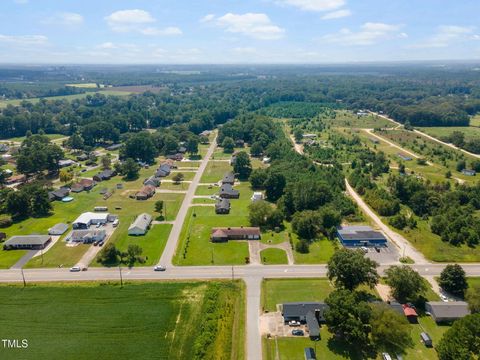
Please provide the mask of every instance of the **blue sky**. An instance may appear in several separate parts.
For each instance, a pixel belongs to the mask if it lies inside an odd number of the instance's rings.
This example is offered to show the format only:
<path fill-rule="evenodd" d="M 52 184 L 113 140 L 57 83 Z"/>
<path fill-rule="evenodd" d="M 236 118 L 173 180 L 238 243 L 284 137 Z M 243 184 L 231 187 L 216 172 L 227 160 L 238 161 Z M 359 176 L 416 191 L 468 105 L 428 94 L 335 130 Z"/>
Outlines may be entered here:
<path fill-rule="evenodd" d="M 0 63 L 326 63 L 339 62 L 480 59 L 480 0 L 222 0 L 0 0 Z"/>

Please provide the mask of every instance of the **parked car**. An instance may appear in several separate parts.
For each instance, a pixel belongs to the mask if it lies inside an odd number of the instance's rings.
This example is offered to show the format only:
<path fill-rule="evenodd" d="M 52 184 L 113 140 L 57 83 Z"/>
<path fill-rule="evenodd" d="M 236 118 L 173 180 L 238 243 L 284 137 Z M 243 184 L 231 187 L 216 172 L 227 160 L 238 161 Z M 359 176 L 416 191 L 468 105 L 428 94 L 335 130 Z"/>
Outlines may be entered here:
<path fill-rule="evenodd" d="M 292 320 L 293 321 L 289 321 L 288 325 L 291 326 L 299 326 L 301 325 L 300 322 Z"/>
<path fill-rule="evenodd" d="M 368 253 L 368 248 L 364 246 L 363 245 L 360 249 L 365 253 Z"/>
<path fill-rule="evenodd" d="M 82 266 L 81 271 L 86 271 L 89 269 L 87 267 L 83 267 Z"/>
<path fill-rule="evenodd" d="M 162 265 L 158 265 L 154 267 L 154 271 L 165 271 L 166 269 L 166 267 Z"/>
<path fill-rule="evenodd" d="M 387 353 L 382 353 L 382 359 L 385 360 L 392 360 L 392 357 Z"/>
<path fill-rule="evenodd" d="M 295 329 L 293 330 L 292 331 L 292 335 L 297 336 L 304 336 L 304 331 L 299 329 Z"/>
<path fill-rule="evenodd" d="M 81 270 L 81 268 L 77 266 L 72 267 L 70 268 L 70 272 L 80 272 Z"/>
<path fill-rule="evenodd" d="M 378 254 L 380 252 L 380 248 L 376 246 L 375 249 Z"/>
<path fill-rule="evenodd" d="M 449 301 L 448 297 L 443 294 L 440 294 L 440 297 L 443 302 L 447 302 Z"/>
<path fill-rule="evenodd" d="M 99 247 L 100 245 L 100 247 L 104 245 L 104 241 L 100 241 L 98 244 Z"/>

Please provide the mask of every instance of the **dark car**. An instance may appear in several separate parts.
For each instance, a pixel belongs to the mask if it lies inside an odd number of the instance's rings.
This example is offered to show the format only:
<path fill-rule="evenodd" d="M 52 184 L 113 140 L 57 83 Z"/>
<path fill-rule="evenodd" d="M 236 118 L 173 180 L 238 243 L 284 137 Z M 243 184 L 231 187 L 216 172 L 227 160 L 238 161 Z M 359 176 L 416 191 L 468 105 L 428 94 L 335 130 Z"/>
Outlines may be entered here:
<path fill-rule="evenodd" d="M 379 253 L 380 252 L 380 248 L 379 247 L 375 247 L 376 252 Z"/>
<path fill-rule="evenodd" d="M 293 330 L 292 331 L 292 335 L 297 336 L 304 336 L 304 331 L 299 329 L 295 329 Z"/>

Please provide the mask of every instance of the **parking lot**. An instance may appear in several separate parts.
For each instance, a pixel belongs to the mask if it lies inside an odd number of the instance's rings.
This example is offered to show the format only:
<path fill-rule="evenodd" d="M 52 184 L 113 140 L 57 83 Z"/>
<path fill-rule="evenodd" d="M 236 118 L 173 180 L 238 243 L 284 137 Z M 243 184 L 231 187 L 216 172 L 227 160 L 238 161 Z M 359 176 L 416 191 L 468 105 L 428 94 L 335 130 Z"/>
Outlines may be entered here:
<path fill-rule="evenodd" d="M 292 335 L 292 330 L 297 329 L 304 331 L 304 337 L 308 337 L 308 327 L 304 324 L 297 326 L 290 326 L 284 323 L 284 320 L 281 312 L 277 311 L 278 312 L 273 312 L 265 313 L 260 316 L 260 327 L 262 335 L 266 335 L 282 337 L 302 337 Z"/>
<path fill-rule="evenodd" d="M 375 261 L 382 264 L 396 264 L 401 256 L 399 249 L 395 245 L 388 241 L 386 247 L 376 247 L 378 248 L 370 247 L 366 247 L 367 251 L 366 256 Z M 359 247 L 347 247 L 350 249 L 359 249 Z"/>

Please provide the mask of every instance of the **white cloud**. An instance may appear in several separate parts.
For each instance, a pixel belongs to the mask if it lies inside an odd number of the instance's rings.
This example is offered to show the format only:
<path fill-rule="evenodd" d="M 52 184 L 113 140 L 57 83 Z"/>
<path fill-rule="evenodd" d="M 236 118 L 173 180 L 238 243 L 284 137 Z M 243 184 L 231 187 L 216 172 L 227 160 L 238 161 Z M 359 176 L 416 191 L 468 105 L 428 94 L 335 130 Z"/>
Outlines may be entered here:
<path fill-rule="evenodd" d="M 359 46 L 372 45 L 380 41 L 397 37 L 403 38 L 407 36 L 407 34 L 398 32 L 402 26 L 380 23 L 367 22 L 361 26 L 360 31 L 354 32 L 347 28 L 342 29 L 338 33 L 330 34 L 323 36 L 322 40 L 332 43 L 337 43 L 343 45 L 357 45 Z"/>
<path fill-rule="evenodd" d="M 277 0 L 277 2 L 281 4 L 294 6 L 299 8 L 305 11 L 319 11 L 319 12 L 336 10 L 342 7 L 346 4 L 346 0 Z"/>
<path fill-rule="evenodd" d="M 468 27 L 448 25 L 449 26 L 441 26 L 437 28 L 437 32 L 434 35 L 422 42 L 412 46 L 414 48 L 438 48 L 447 47 L 456 42 L 479 39 L 480 37 L 479 35 L 473 34 L 475 27 Z"/>
<path fill-rule="evenodd" d="M 4 35 L 0 34 L 0 43 L 6 43 L 14 45 L 23 46 L 42 45 L 46 45 L 48 42 L 48 37 L 41 35 Z"/>
<path fill-rule="evenodd" d="M 84 21 L 84 19 L 82 15 L 77 13 L 65 12 L 59 12 L 54 15 L 43 20 L 42 23 L 45 24 L 65 25 L 70 26 L 81 25 Z"/>
<path fill-rule="evenodd" d="M 343 9 L 339 10 L 331 12 L 328 13 L 323 16 L 322 17 L 323 20 L 337 19 L 350 16 L 352 15 L 351 11 L 348 9 Z"/>
<path fill-rule="evenodd" d="M 274 40 L 283 37 L 285 30 L 282 28 L 272 23 L 270 19 L 266 14 L 260 13 L 252 13 L 238 14 L 228 13 L 223 16 L 218 18 L 213 17 L 209 17 L 209 22 L 215 21 L 216 25 L 226 29 L 227 32 L 243 34 L 256 39 L 265 40 Z"/>
<path fill-rule="evenodd" d="M 104 18 L 112 30 L 116 32 L 136 32 L 150 36 L 162 36 L 181 35 L 182 33 L 181 28 L 170 26 L 172 27 L 161 28 L 153 26 L 148 26 L 148 24 L 152 24 L 158 22 L 148 11 L 137 9 L 133 9 L 129 10 L 123 10 L 117 11 Z"/>
<path fill-rule="evenodd" d="M 200 19 L 200 22 L 203 23 L 209 22 L 213 20 L 215 17 L 215 15 L 213 14 L 208 14 L 206 15 Z"/>

